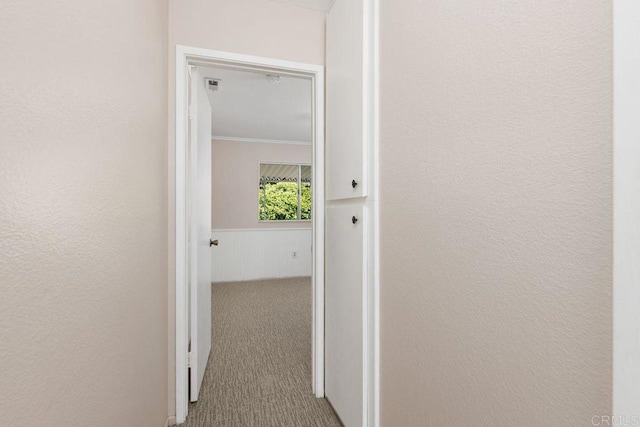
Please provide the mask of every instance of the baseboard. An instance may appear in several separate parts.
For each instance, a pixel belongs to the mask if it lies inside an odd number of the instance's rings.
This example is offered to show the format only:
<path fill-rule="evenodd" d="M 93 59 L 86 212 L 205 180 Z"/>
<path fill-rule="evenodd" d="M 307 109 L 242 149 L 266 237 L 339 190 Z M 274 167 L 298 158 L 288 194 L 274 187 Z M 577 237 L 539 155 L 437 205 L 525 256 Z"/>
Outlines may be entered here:
<path fill-rule="evenodd" d="M 171 416 L 166 419 L 165 427 L 177 426 L 176 425 L 176 417 L 175 416 Z"/>

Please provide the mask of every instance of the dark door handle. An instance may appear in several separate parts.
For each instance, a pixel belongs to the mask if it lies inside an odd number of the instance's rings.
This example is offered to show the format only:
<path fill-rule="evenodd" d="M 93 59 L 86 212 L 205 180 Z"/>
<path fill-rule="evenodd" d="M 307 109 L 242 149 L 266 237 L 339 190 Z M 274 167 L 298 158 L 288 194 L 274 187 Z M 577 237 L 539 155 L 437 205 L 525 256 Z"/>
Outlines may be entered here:
<path fill-rule="evenodd" d="M 353 216 L 352 219 L 352 223 L 355 224 L 357 223 L 358 219 L 356 216 Z"/>
<path fill-rule="evenodd" d="M 217 239 L 215 240 L 211 240 L 210 238 L 210 247 L 213 246 L 218 246 L 219 243 Z"/>
<path fill-rule="evenodd" d="M 354 190 L 357 186 L 358 184 L 359 183 L 354 180 L 356 179 L 352 180 L 351 185 L 353 189 L 354 187 Z"/>

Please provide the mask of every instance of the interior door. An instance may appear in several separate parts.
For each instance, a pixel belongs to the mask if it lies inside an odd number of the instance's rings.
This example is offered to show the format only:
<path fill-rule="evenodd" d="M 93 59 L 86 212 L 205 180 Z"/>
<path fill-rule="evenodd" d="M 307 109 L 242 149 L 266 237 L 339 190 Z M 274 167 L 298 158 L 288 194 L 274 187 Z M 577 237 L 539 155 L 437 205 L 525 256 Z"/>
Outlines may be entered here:
<path fill-rule="evenodd" d="M 372 29 L 370 21 L 371 9 L 370 0 L 336 0 L 327 17 L 326 72 L 326 192 L 328 200 L 335 200 L 367 196 L 367 163 L 370 121 L 369 120 L 369 86 L 371 85 L 370 66 L 372 59 L 370 52 L 370 36 Z"/>
<path fill-rule="evenodd" d="M 198 398 L 211 348 L 211 280 L 212 280 L 210 247 L 211 229 L 211 108 L 208 100 L 203 78 L 195 67 L 191 70 L 190 83 L 190 106 L 189 110 L 190 124 L 190 175 L 189 184 L 190 210 L 189 214 L 190 230 L 190 334 L 191 343 L 189 357 L 190 375 L 190 400 L 195 402 Z"/>

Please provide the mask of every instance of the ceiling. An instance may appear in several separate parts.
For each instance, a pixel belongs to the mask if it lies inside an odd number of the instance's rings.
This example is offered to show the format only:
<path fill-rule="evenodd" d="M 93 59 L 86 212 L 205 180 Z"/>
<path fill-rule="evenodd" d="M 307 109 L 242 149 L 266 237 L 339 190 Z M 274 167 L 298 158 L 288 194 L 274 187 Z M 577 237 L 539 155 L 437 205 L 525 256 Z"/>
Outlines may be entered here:
<path fill-rule="evenodd" d="M 222 80 L 217 91 L 207 91 L 212 110 L 212 136 L 217 139 L 238 140 L 264 140 L 272 142 L 282 142 L 311 144 L 312 134 L 312 84 L 310 79 L 291 76 L 279 76 L 279 82 L 268 81 L 267 73 L 202 67 L 200 71 L 204 77 Z"/>
<path fill-rule="evenodd" d="M 281 3 L 286 3 L 294 5 L 308 8 L 323 11 L 329 11 L 332 5 L 335 0 L 272 0 Z"/>

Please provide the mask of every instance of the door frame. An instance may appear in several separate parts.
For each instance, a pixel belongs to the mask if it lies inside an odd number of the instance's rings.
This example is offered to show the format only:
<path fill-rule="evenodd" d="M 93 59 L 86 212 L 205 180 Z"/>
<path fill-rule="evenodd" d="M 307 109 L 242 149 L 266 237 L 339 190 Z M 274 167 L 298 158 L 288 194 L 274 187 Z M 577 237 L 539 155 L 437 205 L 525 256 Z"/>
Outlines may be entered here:
<path fill-rule="evenodd" d="M 612 416 L 617 417 L 627 417 L 640 414 L 640 348 L 637 338 L 640 333 L 640 314 L 638 310 L 640 274 L 640 222 L 640 195 L 638 191 L 640 187 L 640 125 L 637 120 L 640 103 L 640 10 L 638 3 L 632 0 L 614 0 L 613 6 L 613 203 L 613 394 Z"/>
<path fill-rule="evenodd" d="M 313 300 L 312 343 L 312 391 L 317 398 L 324 397 L 324 260 L 325 210 L 325 167 L 324 66 L 294 62 L 262 57 L 177 45 L 176 50 L 176 70 L 175 127 L 176 131 L 175 150 L 175 208 L 176 220 L 175 261 L 176 265 L 175 312 L 176 327 L 175 332 L 176 351 L 175 355 L 176 367 L 176 423 L 184 423 L 188 412 L 188 311 L 186 269 L 187 219 L 186 176 L 188 172 L 186 159 L 188 122 L 188 66 L 220 66 L 231 69 L 261 71 L 310 78 L 312 83 L 313 109 L 312 120 L 313 130 L 312 153 L 313 177 L 313 204 L 312 209 L 313 237 L 313 257 L 312 278 Z"/>

